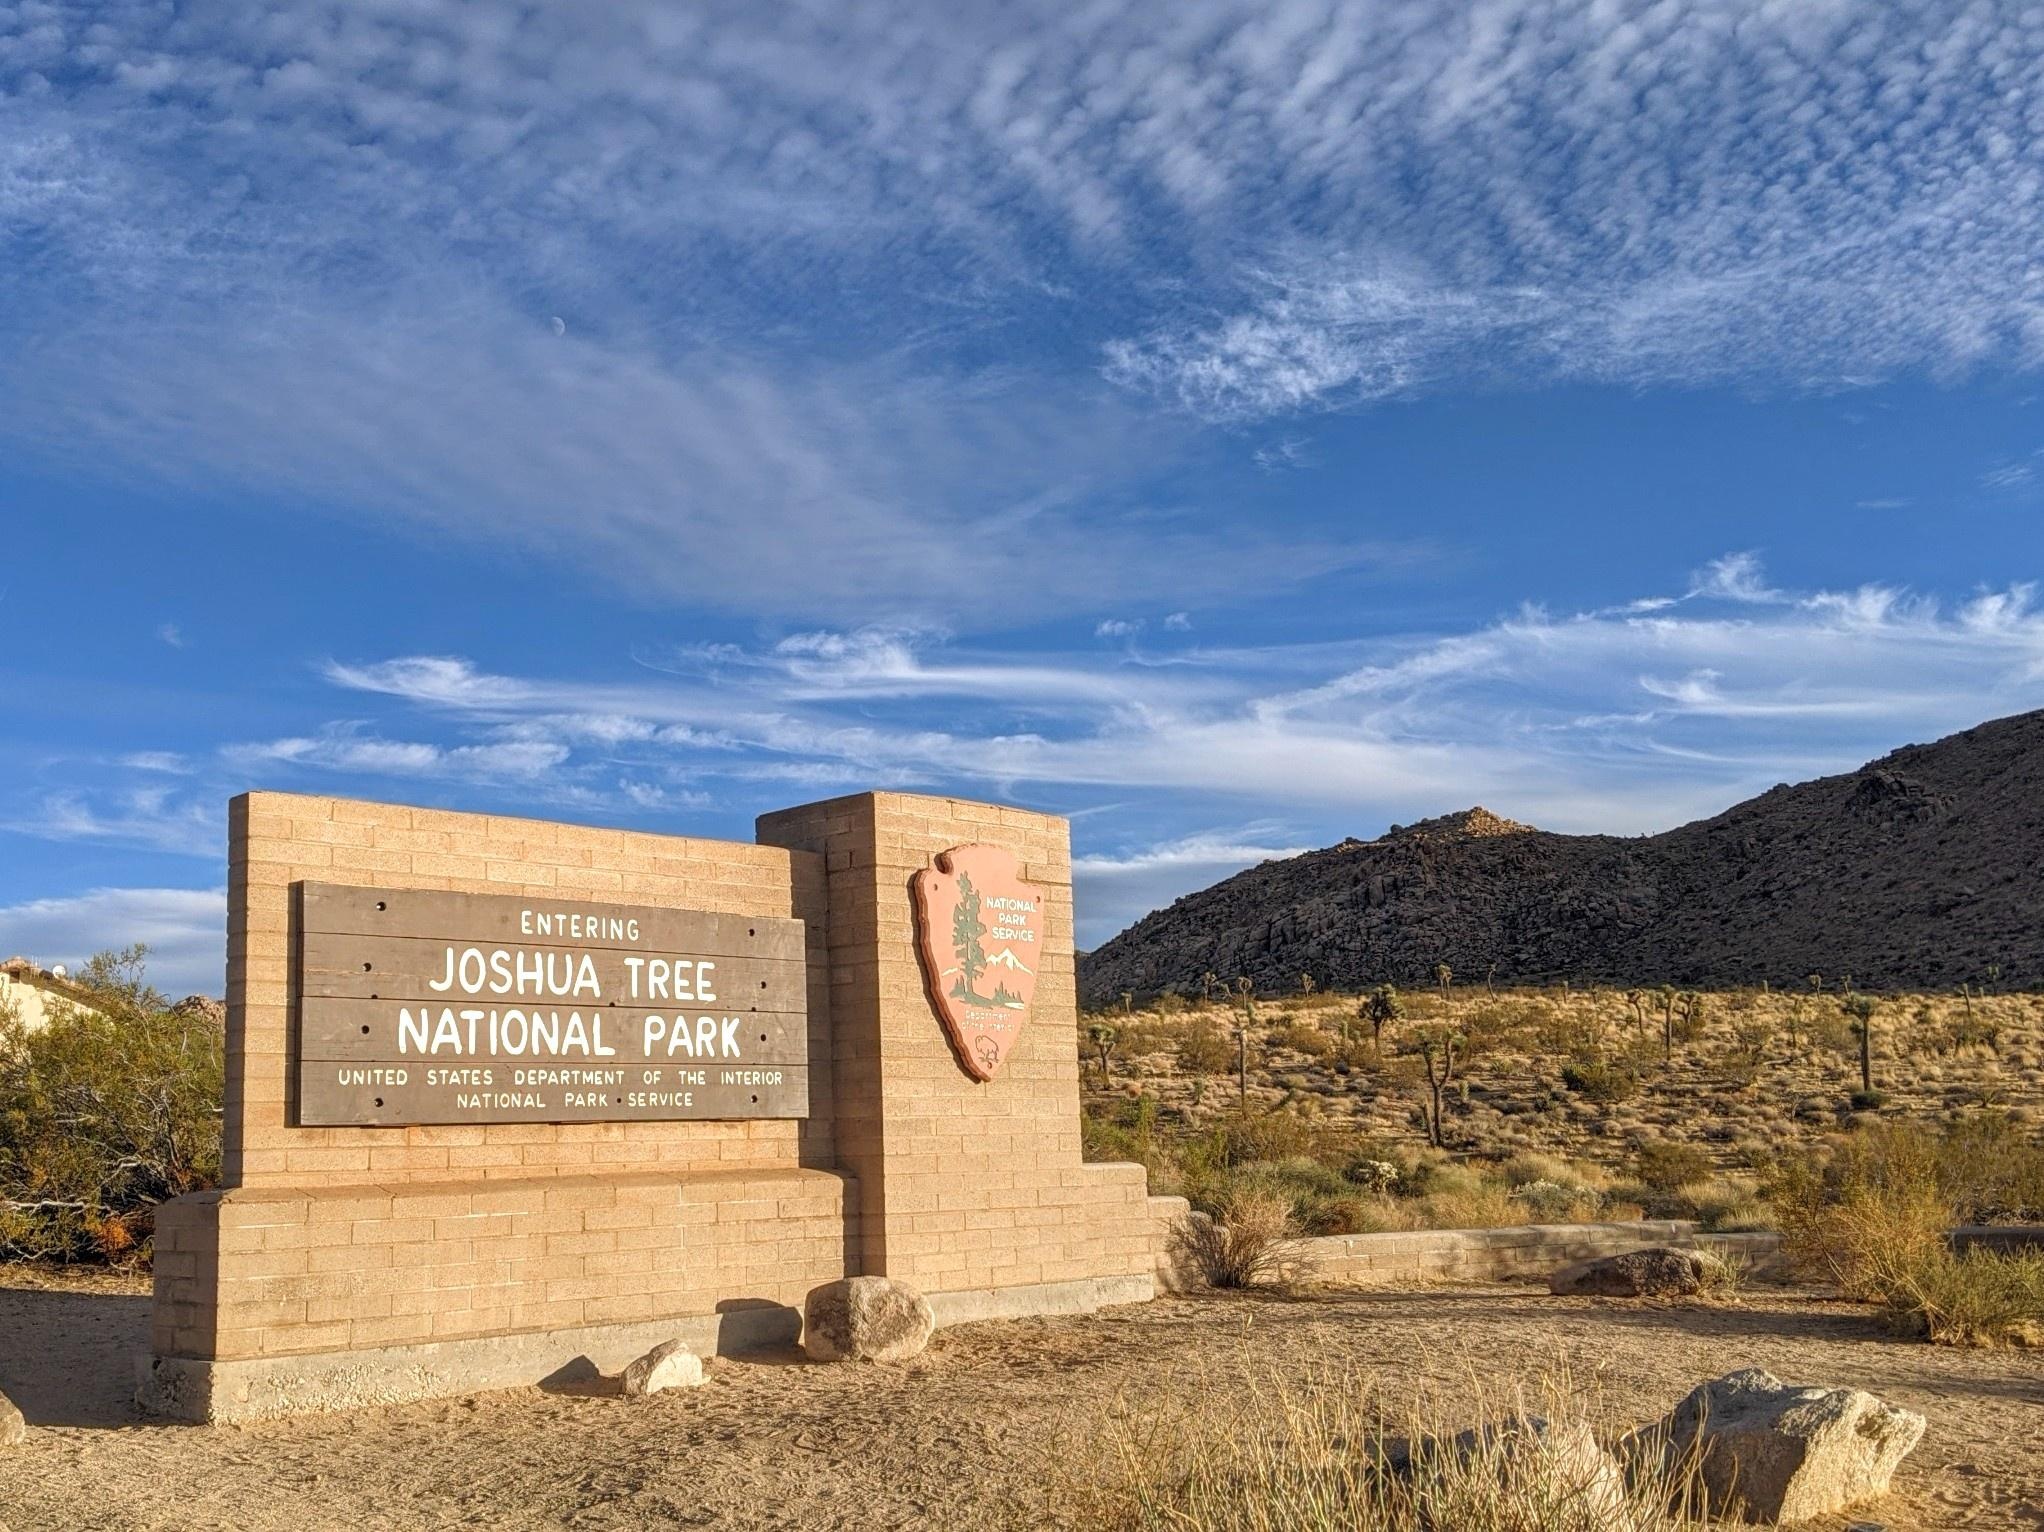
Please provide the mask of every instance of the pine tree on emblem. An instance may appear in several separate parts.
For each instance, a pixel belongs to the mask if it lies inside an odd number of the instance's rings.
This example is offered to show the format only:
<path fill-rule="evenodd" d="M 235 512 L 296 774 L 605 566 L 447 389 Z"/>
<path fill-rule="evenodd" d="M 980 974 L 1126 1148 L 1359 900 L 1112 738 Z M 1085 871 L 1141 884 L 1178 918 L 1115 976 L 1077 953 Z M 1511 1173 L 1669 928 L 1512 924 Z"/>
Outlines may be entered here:
<path fill-rule="evenodd" d="M 961 872 L 958 884 L 958 901 L 954 908 L 953 942 L 962 974 L 952 992 L 954 996 L 982 1004 L 992 1004 L 976 992 L 976 981 L 989 965 L 981 940 L 988 929 L 980 918 L 981 900 L 968 875 Z"/>

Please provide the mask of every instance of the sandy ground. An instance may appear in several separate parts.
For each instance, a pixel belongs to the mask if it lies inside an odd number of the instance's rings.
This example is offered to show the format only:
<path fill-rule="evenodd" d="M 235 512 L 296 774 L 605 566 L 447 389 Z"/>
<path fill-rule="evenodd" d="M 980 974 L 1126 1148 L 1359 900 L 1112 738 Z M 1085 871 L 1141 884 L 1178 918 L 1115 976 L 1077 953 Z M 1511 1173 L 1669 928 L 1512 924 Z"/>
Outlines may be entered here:
<path fill-rule="evenodd" d="M 1495 1379 L 1565 1363 L 1627 1415 L 1649 1419 L 1701 1379 L 1756 1363 L 1795 1381 L 1859 1385 L 1928 1414 L 1931 1429 L 1889 1498 L 1857 1514 L 1889 1530 L 2044 1528 L 2044 1355 L 1958 1351 L 1887 1340 L 1866 1312 L 1801 1294 L 1768 1292 L 1728 1307 L 1633 1306 L 1499 1287 L 1164 1300 L 1086 1317 L 972 1325 L 941 1333 L 923 1360 L 900 1368 L 806 1366 L 792 1355 L 717 1362 L 709 1387 L 640 1401 L 529 1389 L 233 1429 L 144 1424 L 127 1403 L 132 1355 L 146 1343 L 147 1293 L 131 1279 L 58 1286 L 0 1272 L 0 1382 L 33 1427 L 26 1445 L 0 1456 L 0 1525 L 8 1529 L 324 1529 L 745 1527 L 778 1528 L 970 1528 L 1044 1525 L 1044 1485 L 1083 1461 L 1106 1416 L 1211 1389 L 1218 1374 L 1276 1375 L 1352 1357 L 1394 1394 L 1429 1379 L 1456 1390 L 1474 1369 Z"/>

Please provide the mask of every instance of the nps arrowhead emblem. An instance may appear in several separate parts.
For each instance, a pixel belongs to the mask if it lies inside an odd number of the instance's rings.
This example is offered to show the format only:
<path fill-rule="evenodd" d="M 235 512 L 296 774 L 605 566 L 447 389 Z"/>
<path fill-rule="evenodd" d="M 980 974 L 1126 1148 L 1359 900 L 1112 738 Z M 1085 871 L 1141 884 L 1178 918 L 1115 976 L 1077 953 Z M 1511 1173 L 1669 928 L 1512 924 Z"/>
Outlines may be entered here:
<path fill-rule="evenodd" d="M 999 847 L 975 844 L 940 852 L 913 880 L 920 960 L 931 999 L 965 1070 L 977 1080 L 990 1080 L 1011 1054 L 1031 1011 L 1043 945 L 1043 890 L 1022 880 L 1014 855 Z"/>

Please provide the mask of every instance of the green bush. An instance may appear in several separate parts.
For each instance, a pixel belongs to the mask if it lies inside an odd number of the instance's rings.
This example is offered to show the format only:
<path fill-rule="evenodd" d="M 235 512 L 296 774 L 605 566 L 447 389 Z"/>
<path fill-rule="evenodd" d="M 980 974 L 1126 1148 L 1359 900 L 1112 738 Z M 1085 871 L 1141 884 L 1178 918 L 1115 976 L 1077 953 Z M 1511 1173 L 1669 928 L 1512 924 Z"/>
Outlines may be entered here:
<path fill-rule="evenodd" d="M 1638 1093 L 1641 1084 L 1638 1071 L 1628 1062 L 1597 1055 L 1584 1055 L 1563 1065 L 1561 1082 L 1572 1092 L 1594 1102 L 1611 1103 L 1627 1100 Z"/>
<path fill-rule="evenodd" d="M 113 984 L 95 991 L 107 1014 L 60 1013 L 43 1029 L 28 1033 L 15 1021 L 0 1022 L 0 1256 L 58 1261 L 127 1260 L 146 1254 L 157 1203 L 216 1184 L 220 1167 L 220 1118 L 224 1073 L 224 1040 L 220 1027 L 205 1017 L 164 1010 L 161 998 L 140 983 L 139 952 L 123 955 L 135 971 L 126 987 Z"/>
<path fill-rule="evenodd" d="M 1635 1154 L 1635 1166 L 1640 1182 L 1652 1192 L 1671 1193 L 1693 1182 L 1701 1181 L 1710 1176 L 1713 1167 L 1708 1155 L 1692 1145 L 1664 1142 L 1649 1142 L 1639 1146 Z"/>

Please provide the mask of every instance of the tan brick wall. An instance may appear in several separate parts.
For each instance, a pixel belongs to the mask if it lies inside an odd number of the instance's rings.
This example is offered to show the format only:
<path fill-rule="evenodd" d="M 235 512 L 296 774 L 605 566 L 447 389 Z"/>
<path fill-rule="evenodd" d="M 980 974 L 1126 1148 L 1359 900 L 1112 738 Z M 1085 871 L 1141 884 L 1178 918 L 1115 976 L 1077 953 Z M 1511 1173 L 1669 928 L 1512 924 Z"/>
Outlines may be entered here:
<path fill-rule="evenodd" d="M 1063 820 L 985 804 L 893 794 L 861 795 L 765 817 L 758 846 L 298 795 L 252 793 L 231 805 L 226 1190 L 167 1204 L 158 1221 L 154 1347 L 159 1356 L 247 1359 L 700 1315 L 758 1303 L 796 1307 L 815 1285 L 858 1270 L 900 1276 L 938 1292 L 1028 1285 L 1150 1275 L 1158 1242 L 1140 1167 L 1081 1163 L 1068 833 Z M 306 1129 L 290 1122 L 294 892 L 300 880 L 627 903 L 801 918 L 809 930 L 811 1120 Z M 1048 898 L 1035 1014 L 1000 1077 L 981 1085 L 961 1070 L 927 997 L 914 950 L 910 879 L 938 850 L 980 840 L 1010 847 Z"/>
<path fill-rule="evenodd" d="M 829 1082 L 830 1036 L 822 859 L 770 847 L 322 797 L 252 792 L 230 806 L 228 965 L 229 1052 L 223 1181 L 246 1186 L 437 1180 L 833 1163 Z M 810 1016 L 812 1116 L 806 1125 L 795 1121 L 306 1128 L 289 1123 L 291 979 L 296 947 L 292 885 L 303 880 L 475 893 L 517 894 L 799 918 L 808 922 L 811 961 Z"/>
<path fill-rule="evenodd" d="M 860 1181 L 863 1266 L 937 1291 L 1150 1274 L 1157 1256 L 1141 1167 L 1081 1162 L 1069 833 L 1064 820 L 1017 809 L 939 797 L 884 793 L 833 800 L 761 818 L 760 840 L 823 854 L 828 875 L 840 1161 Z M 976 1082 L 961 1069 L 931 1004 L 915 953 L 911 879 L 939 850 L 974 842 L 1001 845 L 1016 854 L 1026 878 L 1045 889 L 1045 937 L 1034 1010 L 1017 1048 L 993 1082 Z"/>
<path fill-rule="evenodd" d="M 170 1203 L 158 1225 L 152 1348 L 157 1355 L 228 1359 L 386 1346 L 704 1314 L 756 1303 L 799 1307 L 808 1289 L 845 1273 L 849 1186 L 833 1173 L 791 1168 L 742 1168 L 689 1174 L 559 1175 L 541 1179 L 234 1189 Z"/>

